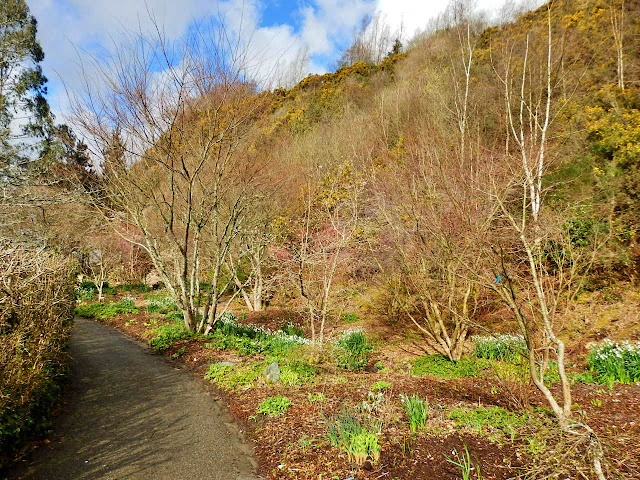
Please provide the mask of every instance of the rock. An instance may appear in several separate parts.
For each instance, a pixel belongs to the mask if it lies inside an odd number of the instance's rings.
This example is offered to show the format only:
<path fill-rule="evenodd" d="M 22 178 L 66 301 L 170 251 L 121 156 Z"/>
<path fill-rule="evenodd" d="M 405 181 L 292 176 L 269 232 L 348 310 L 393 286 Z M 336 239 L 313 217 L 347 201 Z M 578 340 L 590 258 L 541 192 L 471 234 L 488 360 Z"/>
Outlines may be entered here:
<path fill-rule="evenodd" d="M 275 383 L 279 381 L 281 372 L 277 362 L 273 362 L 273 363 L 266 367 L 263 374 L 267 383 Z"/>
<path fill-rule="evenodd" d="M 234 362 L 226 361 L 220 361 L 222 362 L 217 362 L 217 364 L 215 365 L 221 366 L 225 366 L 234 367 L 236 364 Z"/>
<path fill-rule="evenodd" d="M 154 269 L 145 276 L 145 280 L 144 281 L 145 285 L 146 285 L 151 288 L 154 289 L 158 288 L 163 282 L 161 276 L 157 273 L 158 272 Z"/>

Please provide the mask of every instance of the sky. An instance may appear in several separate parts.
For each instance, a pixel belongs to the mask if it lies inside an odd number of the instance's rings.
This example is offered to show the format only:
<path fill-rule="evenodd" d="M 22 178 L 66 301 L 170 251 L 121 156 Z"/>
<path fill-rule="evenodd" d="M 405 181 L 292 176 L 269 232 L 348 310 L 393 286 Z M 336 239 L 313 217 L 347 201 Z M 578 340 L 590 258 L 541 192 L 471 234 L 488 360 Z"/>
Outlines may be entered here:
<path fill-rule="evenodd" d="M 86 65 L 87 56 L 103 55 L 122 39 L 124 32 L 144 31 L 152 27 L 151 15 L 171 39 L 179 39 L 196 23 L 223 14 L 226 24 L 236 31 L 250 32 L 252 56 L 259 68 L 266 72 L 282 71 L 303 51 L 308 52 L 309 61 L 303 73 L 323 73 L 330 70 L 352 39 L 353 33 L 365 16 L 379 14 L 393 31 L 403 29 L 405 40 L 424 28 L 428 21 L 446 8 L 448 0 L 27 0 L 31 12 L 38 21 L 38 39 L 46 54 L 42 69 L 49 80 L 49 102 L 59 121 L 64 121 L 67 93 L 80 87 L 80 64 Z M 505 0 L 476 0 L 479 10 L 496 11 Z"/>

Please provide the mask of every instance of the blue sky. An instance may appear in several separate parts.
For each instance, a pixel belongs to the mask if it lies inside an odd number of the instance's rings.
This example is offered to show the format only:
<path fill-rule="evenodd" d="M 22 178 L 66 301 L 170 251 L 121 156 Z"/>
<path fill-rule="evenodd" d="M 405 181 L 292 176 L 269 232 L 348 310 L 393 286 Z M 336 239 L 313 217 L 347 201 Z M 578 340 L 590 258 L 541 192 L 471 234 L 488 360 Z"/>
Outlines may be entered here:
<path fill-rule="evenodd" d="M 44 71 L 49 79 L 50 103 L 61 118 L 66 110 L 66 93 L 80 87 L 80 62 L 88 56 L 103 53 L 122 40 L 123 32 L 144 30 L 152 27 L 147 8 L 163 27 L 168 37 L 175 39 L 183 35 L 194 22 L 201 21 L 222 12 L 231 28 L 238 31 L 246 29 L 251 31 L 253 55 L 262 68 L 269 71 L 285 69 L 302 51 L 308 52 L 309 60 L 304 73 L 321 73 L 330 69 L 351 40 L 353 32 L 364 16 L 379 13 L 393 31 L 402 27 L 406 38 L 425 27 L 428 21 L 446 7 L 448 0 L 152 0 L 26 0 L 39 25 L 39 40 L 45 52 Z M 505 0 L 477 0 L 478 8 L 493 11 L 503 4 Z"/>

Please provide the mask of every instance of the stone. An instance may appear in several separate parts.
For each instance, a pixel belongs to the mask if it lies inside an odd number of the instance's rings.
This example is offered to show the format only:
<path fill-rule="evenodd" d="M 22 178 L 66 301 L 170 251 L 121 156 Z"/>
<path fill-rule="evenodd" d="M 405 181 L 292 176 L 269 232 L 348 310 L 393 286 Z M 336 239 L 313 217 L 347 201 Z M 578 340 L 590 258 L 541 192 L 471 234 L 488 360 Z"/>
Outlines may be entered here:
<path fill-rule="evenodd" d="M 159 287 L 163 282 L 161 276 L 159 275 L 155 269 L 154 269 L 145 276 L 145 280 L 144 281 L 145 285 L 151 288 L 155 289 Z"/>
<path fill-rule="evenodd" d="M 226 361 L 220 361 L 222 362 L 217 362 L 217 365 L 220 366 L 225 366 L 234 367 L 236 364 L 234 362 Z"/>
<path fill-rule="evenodd" d="M 273 363 L 266 367 L 263 374 L 267 383 L 276 383 L 280 380 L 280 376 L 281 372 L 277 362 L 273 362 Z"/>

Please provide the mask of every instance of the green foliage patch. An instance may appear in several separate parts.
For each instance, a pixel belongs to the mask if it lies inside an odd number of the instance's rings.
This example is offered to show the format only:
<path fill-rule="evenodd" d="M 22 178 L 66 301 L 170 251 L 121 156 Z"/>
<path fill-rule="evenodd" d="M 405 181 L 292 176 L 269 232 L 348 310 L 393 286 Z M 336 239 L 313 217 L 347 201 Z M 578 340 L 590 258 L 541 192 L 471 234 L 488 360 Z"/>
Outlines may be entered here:
<path fill-rule="evenodd" d="M 237 389 L 251 387 L 255 385 L 259 380 L 266 365 L 266 362 L 254 362 L 236 366 L 217 364 L 211 364 L 205 378 L 217 384 L 226 389 Z"/>
<path fill-rule="evenodd" d="M 363 465 L 369 457 L 374 463 L 379 460 L 381 449 L 376 432 L 371 429 L 363 420 L 356 415 L 346 412 L 336 417 L 329 427 L 328 437 L 332 445 L 347 453 L 349 460 L 354 462 L 358 465 Z"/>
<path fill-rule="evenodd" d="M 107 303 L 96 303 L 88 305 L 82 305 L 75 308 L 75 313 L 80 316 L 88 318 L 94 318 L 102 320 L 106 320 L 117 316 L 124 313 L 138 313 L 139 309 L 133 305 L 130 301 L 125 301 L 118 303 L 111 302 Z"/>
<path fill-rule="evenodd" d="M 423 399 L 416 395 L 408 396 L 404 394 L 400 395 L 401 402 L 408 419 L 410 426 L 411 433 L 416 433 L 417 431 L 425 428 L 427 419 L 429 414 L 429 404 L 427 399 Z"/>
<path fill-rule="evenodd" d="M 206 343 L 207 347 L 222 350 L 235 350 L 239 355 L 251 356 L 257 354 L 268 355 L 280 359 L 285 358 L 292 348 L 310 342 L 301 336 L 301 330 L 292 325 L 288 325 L 287 331 L 273 332 L 263 328 L 239 324 L 232 312 L 226 312 L 215 324 L 213 332 L 208 337 L 212 342 Z"/>
<path fill-rule="evenodd" d="M 454 362 L 442 355 L 432 355 L 423 357 L 415 361 L 412 367 L 411 374 L 417 376 L 436 376 L 453 378 L 468 377 L 477 377 L 480 369 L 488 367 L 488 362 L 479 362 L 475 359 L 467 357 L 462 357 L 459 362 Z"/>
<path fill-rule="evenodd" d="M 257 414 L 261 414 L 271 416 L 282 416 L 290 406 L 291 404 L 290 399 L 284 396 L 278 395 L 276 396 L 268 397 L 260 403 L 257 409 Z"/>
<path fill-rule="evenodd" d="M 156 295 L 148 299 L 147 311 L 151 313 L 155 313 L 166 314 L 177 312 L 179 310 L 174 300 L 171 296 L 167 295 Z"/>
<path fill-rule="evenodd" d="M 166 325 L 162 325 L 157 327 L 152 330 L 155 336 L 149 340 L 149 344 L 153 349 L 159 352 L 165 351 L 173 345 L 176 341 L 183 340 L 187 340 L 195 337 L 196 335 L 194 332 L 187 330 L 185 326 L 181 324 L 170 324 Z"/>
<path fill-rule="evenodd" d="M 482 435 L 489 434 L 489 438 L 493 440 L 497 440 L 504 436 L 508 437 L 513 441 L 518 430 L 526 424 L 530 416 L 526 413 L 518 414 L 498 406 L 490 406 L 488 407 L 479 407 L 475 409 L 455 408 L 447 415 L 447 418 L 456 421 L 456 428 L 462 428 L 467 429 L 477 434 Z"/>
<path fill-rule="evenodd" d="M 383 390 L 387 390 L 392 388 L 392 384 L 390 382 L 381 380 L 374 383 L 370 388 L 371 391 Z"/>

